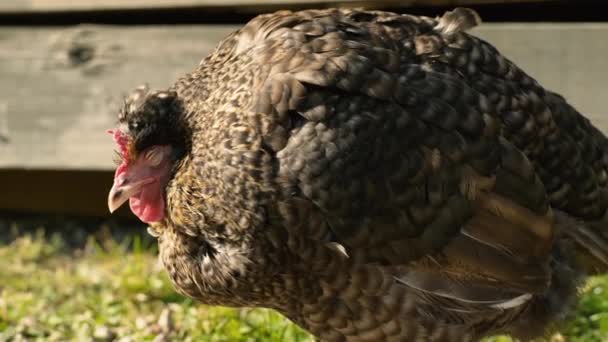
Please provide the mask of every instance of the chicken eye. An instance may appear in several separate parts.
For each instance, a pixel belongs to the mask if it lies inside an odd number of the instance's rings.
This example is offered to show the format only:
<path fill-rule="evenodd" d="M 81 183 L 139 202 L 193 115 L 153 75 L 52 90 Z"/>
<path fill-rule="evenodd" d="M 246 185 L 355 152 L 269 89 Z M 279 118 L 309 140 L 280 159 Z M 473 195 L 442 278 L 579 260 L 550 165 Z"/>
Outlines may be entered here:
<path fill-rule="evenodd" d="M 152 166 L 156 166 L 160 164 L 163 158 L 163 156 L 157 148 L 153 148 L 145 152 L 144 159 Z"/>

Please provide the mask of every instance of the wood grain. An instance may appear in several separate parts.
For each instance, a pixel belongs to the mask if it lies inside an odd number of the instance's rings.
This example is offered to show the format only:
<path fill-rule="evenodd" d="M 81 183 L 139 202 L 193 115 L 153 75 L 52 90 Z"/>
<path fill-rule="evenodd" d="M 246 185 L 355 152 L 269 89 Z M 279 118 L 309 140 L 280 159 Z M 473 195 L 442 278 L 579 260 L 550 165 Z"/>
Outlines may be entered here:
<path fill-rule="evenodd" d="M 242 12 L 254 12 L 260 10 L 282 9 L 308 7 L 349 6 L 359 6 L 380 8 L 418 6 L 453 6 L 537 2 L 549 0 L 370 0 L 253 0 L 127 0 L 81 0 L 77 1 L 71 0 L 2 0 L 0 4 L 0 13 L 56 12 L 93 11 L 149 9 L 182 8 L 235 9 Z"/>
<path fill-rule="evenodd" d="M 104 132 L 114 125 L 117 111 L 124 95 L 134 87 L 146 82 L 153 88 L 166 88 L 179 76 L 193 69 L 234 26 L 158 26 L 136 27 L 82 26 L 67 28 L 0 28 L 0 168 L 63 170 L 113 170 L 112 158 L 113 142 Z M 582 112 L 591 118 L 604 131 L 608 132 L 608 123 L 603 103 L 608 90 L 606 83 L 608 76 L 608 24 L 484 24 L 473 32 L 489 41 L 545 86 L 562 94 Z"/>
<path fill-rule="evenodd" d="M 117 111 L 126 93 L 138 85 L 146 83 L 155 88 L 166 88 L 176 78 L 194 68 L 204 56 L 212 50 L 218 41 L 234 28 L 226 27 L 146 27 L 128 28 L 81 26 L 68 29 L 23 28 L 15 29 L 6 28 L 0 29 L 0 137 L 0 167 L 40 168 L 51 169 L 108 169 L 112 167 L 110 160 L 112 148 L 111 139 L 104 131 L 114 125 Z"/>

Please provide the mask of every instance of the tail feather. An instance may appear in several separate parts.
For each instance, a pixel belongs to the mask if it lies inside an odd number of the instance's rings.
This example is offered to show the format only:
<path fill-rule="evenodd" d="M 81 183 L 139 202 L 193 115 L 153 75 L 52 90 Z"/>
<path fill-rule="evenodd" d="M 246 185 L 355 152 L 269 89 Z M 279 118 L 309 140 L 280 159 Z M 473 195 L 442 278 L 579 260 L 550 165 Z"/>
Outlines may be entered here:
<path fill-rule="evenodd" d="M 551 263 L 552 277 L 550 286 L 546 292 L 542 295 L 536 296 L 528 309 L 522 317 L 516 321 L 505 332 L 518 339 L 524 341 L 534 340 L 536 337 L 545 335 L 562 326 L 563 322 L 576 304 L 578 293 L 577 289 L 583 284 L 585 277 L 584 270 L 579 268 L 574 258 L 572 245 L 577 244 L 573 241 L 568 241 L 561 239 L 556 242 L 553 250 Z M 503 331 L 498 331 L 495 333 L 503 333 Z"/>
<path fill-rule="evenodd" d="M 602 233 L 608 226 L 608 216 L 596 221 L 588 221 L 586 222 L 580 221 L 565 213 L 556 210 L 556 221 L 560 235 L 564 238 L 571 240 L 575 243 L 575 253 L 580 264 L 584 267 L 588 274 L 596 274 L 603 273 L 608 271 L 608 239 Z"/>

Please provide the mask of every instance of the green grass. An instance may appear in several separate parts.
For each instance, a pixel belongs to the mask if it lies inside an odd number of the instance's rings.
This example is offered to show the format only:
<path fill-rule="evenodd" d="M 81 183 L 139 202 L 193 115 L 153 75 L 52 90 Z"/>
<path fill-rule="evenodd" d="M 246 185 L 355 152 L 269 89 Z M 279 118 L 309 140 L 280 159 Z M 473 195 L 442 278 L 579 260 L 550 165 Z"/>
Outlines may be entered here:
<path fill-rule="evenodd" d="M 0 246 L 0 341 L 10 341 L 24 338 L 29 341 L 86 341 L 92 338 L 97 341 L 120 339 L 124 341 L 163 341 L 167 340 L 186 341 L 312 341 L 307 334 L 276 313 L 268 310 L 252 309 L 239 310 L 224 308 L 202 306 L 175 293 L 159 264 L 152 247 L 143 248 L 139 239 L 135 239 L 132 250 L 126 251 L 128 243 L 118 244 L 112 240 L 106 240 L 102 246 L 90 239 L 85 248 L 74 253 L 66 253 L 62 239 L 55 237 L 49 241 L 38 236 L 24 236 L 7 245 Z"/>
<path fill-rule="evenodd" d="M 91 237 L 82 249 L 68 248 L 63 240 L 57 236 L 43 238 L 42 233 L 25 235 L 0 246 L 0 341 L 145 341 L 313 341 L 310 336 L 273 311 L 258 309 L 232 309 L 199 305 L 175 293 L 157 260 L 154 244 L 136 237 L 119 243 L 111 239 L 105 239 L 100 244 Z M 600 277 L 590 280 L 573 320 L 561 328 L 561 334 L 553 337 L 554 341 L 608 341 L 608 277 Z M 507 342 L 512 340 L 504 337 L 490 339 L 495 342 Z"/>

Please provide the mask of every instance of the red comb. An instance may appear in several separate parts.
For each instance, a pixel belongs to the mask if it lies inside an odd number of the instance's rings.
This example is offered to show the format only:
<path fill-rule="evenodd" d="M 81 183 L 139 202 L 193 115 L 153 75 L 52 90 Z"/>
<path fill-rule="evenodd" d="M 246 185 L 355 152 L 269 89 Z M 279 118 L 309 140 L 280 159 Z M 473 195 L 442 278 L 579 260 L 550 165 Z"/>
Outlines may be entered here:
<path fill-rule="evenodd" d="M 128 144 L 129 140 L 128 136 L 118 129 L 110 129 L 106 131 L 106 132 L 112 135 L 115 142 L 119 147 L 121 155 L 122 155 L 125 160 L 128 160 L 127 155 L 128 157 Z"/>

